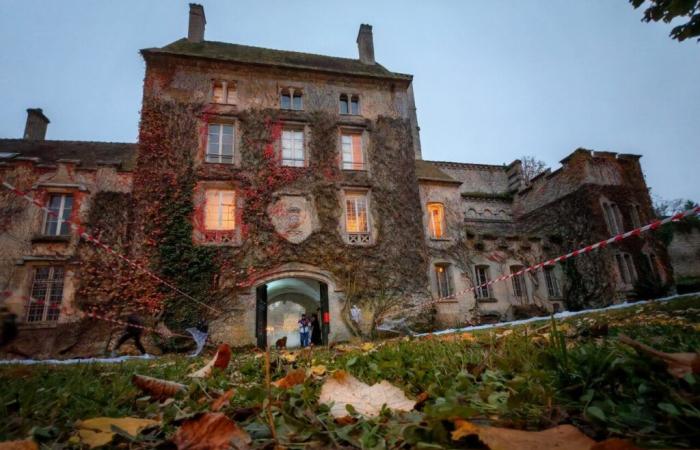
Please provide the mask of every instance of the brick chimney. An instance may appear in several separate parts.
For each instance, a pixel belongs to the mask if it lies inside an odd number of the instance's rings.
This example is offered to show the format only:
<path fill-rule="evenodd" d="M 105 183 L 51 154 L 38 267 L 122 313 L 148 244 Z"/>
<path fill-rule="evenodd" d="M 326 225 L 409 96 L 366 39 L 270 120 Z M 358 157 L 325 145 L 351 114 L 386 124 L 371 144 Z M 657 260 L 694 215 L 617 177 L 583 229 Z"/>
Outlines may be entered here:
<path fill-rule="evenodd" d="M 204 36 L 206 20 L 203 6 L 199 4 L 190 3 L 188 37 L 188 41 L 194 43 L 200 43 L 204 40 Z"/>
<path fill-rule="evenodd" d="M 358 45 L 359 54 L 359 58 L 362 63 L 369 64 L 375 64 L 374 50 L 373 41 L 372 26 L 367 24 L 361 24 L 356 41 Z"/>
<path fill-rule="evenodd" d="M 48 118 L 43 113 L 42 109 L 38 108 L 27 109 L 27 117 L 24 134 L 23 138 L 29 140 L 44 140 L 46 135 L 47 127 L 50 122 Z"/>

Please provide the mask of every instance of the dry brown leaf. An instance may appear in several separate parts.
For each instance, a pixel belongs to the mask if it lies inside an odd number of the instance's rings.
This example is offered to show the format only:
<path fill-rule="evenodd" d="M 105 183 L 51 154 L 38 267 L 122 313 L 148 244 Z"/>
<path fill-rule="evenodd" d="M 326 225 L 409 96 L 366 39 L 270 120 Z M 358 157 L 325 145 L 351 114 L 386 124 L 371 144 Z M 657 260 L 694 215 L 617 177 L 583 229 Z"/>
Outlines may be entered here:
<path fill-rule="evenodd" d="M 414 409 L 418 410 L 422 410 L 423 407 L 429 398 L 429 396 L 428 392 L 424 391 L 418 395 L 416 399 L 416 403 L 415 404 Z"/>
<path fill-rule="evenodd" d="M 35 441 L 29 440 L 16 440 L 14 441 L 10 441 L 0 442 L 0 450 L 38 450 L 39 448 Z"/>
<path fill-rule="evenodd" d="M 233 397 L 234 391 L 232 388 L 223 394 L 211 403 L 211 408 L 210 408 L 212 412 L 217 412 L 229 403 L 231 398 Z"/>
<path fill-rule="evenodd" d="M 696 353 L 668 353 L 662 352 L 633 339 L 621 333 L 618 338 L 622 342 L 642 352 L 656 357 L 662 360 L 666 363 L 668 372 L 677 378 L 682 378 L 689 374 L 700 374 L 700 354 Z"/>
<path fill-rule="evenodd" d="M 618 438 L 612 438 L 597 443 L 592 446 L 589 450 L 641 450 L 640 448 L 632 444 L 630 441 Z"/>
<path fill-rule="evenodd" d="M 589 450 L 596 442 L 571 425 L 562 425 L 542 431 L 528 431 L 475 425 L 467 420 L 455 420 L 456 429 L 452 433 L 452 439 L 457 440 L 472 435 L 476 435 L 482 443 L 486 445 L 489 450 L 510 450 L 514 449 L 523 450 Z"/>
<path fill-rule="evenodd" d="M 153 420 L 129 417 L 119 418 L 99 417 L 76 422 L 78 434 L 82 443 L 87 444 L 91 449 L 109 444 L 113 440 L 115 433 L 112 427 L 117 427 L 132 437 L 136 437 L 144 429 L 160 425 L 160 422 Z"/>
<path fill-rule="evenodd" d="M 351 375 L 343 371 L 338 371 L 331 377 L 327 379 L 322 387 L 319 402 L 324 403 L 333 403 L 330 413 L 333 417 L 339 418 L 347 415 L 346 405 L 351 404 L 359 414 L 372 417 L 379 414 L 383 405 L 393 410 L 408 411 L 413 409 L 416 402 L 407 398 L 402 390 L 385 381 L 370 386 L 358 380 Z"/>
<path fill-rule="evenodd" d="M 355 418 L 349 415 L 346 415 L 346 416 L 335 418 L 335 422 L 339 425 L 348 425 L 353 424 L 357 422 L 357 418 Z"/>
<path fill-rule="evenodd" d="M 279 388 L 286 389 L 302 383 L 306 380 L 306 371 L 303 369 L 297 369 L 292 371 L 291 371 L 284 377 L 278 380 L 271 383 L 273 385 Z"/>
<path fill-rule="evenodd" d="M 178 393 L 186 390 L 186 386 L 183 384 L 146 376 L 135 374 L 132 378 L 132 383 L 137 387 L 155 399 L 162 400 L 173 397 Z"/>
<path fill-rule="evenodd" d="M 206 413 L 202 415 L 184 422 L 176 432 L 173 438 L 173 443 L 177 446 L 178 450 L 225 450 L 232 449 L 241 450 L 250 449 L 250 445 L 252 441 L 249 435 L 234 422 L 221 413 Z"/>
<path fill-rule="evenodd" d="M 220 344 L 214 357 L 202 368 L 188 375 L 188 377 L 195 378 L 206 378 L 210 376 L 214 367 L 224 369 L 228 366 L 231 356 L 231 352 L 230 347 L 226 344 Z"/>
<path fill-rule="evenodd" d="M 313 365 L 315 366 L 311 366 L 310 371 L 311 374 L 318 377 L 324 376 L 328 368 L 324 365 Z"/>

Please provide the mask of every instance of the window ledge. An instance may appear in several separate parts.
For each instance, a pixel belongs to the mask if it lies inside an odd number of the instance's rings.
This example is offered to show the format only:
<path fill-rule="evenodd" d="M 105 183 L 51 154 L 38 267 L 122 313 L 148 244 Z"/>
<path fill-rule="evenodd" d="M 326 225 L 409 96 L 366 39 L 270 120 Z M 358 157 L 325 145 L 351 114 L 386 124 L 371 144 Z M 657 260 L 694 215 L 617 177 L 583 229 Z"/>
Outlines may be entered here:
<path fill-rule="evenodd" d="M 477 302 L 482 303 L 497 303 L 498 301 L 498 299 L 494 298 L 480 298 L 482 299 L 477 299 Z"/>
<path fill-rule="evenodd" d="M 438 242 L 447 242 L 452 241 L 452 239 L 448 237 L 443 237 L 439 238 L 433 237 L 429 237 L 430 242 L 431 241 Z"/>
<path fill-rule="evenodd" d="M 49 235 L 37 234 L 32 237 L 31 240 L 32 243 L 70 243 L 72 236 L 70 235 Z"/>
<path fill-rule="evenodd" d="M 22 322 L 18 322 L 17 325 L 20 330 L 48 329 L 56 328 L 59 325 L 58 321 L 40 321 L 28 322 L 24 321 Z"/>

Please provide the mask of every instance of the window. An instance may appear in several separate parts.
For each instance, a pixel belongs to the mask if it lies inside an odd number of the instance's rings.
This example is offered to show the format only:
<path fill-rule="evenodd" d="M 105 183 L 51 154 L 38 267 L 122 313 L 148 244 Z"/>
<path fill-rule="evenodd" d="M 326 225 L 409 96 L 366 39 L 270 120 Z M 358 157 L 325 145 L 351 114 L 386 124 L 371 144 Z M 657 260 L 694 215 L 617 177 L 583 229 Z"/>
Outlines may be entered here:
<path fill-rule="evenodd" d="M 624 285 L 630 285 L 637 281 L 637 277 L 636 270 L 633 263 L 632 259 L 630 255 L 625 253 L 619 253 L 615 255 L 615 256 L 620 277 L 621 280 Z"/>
<path fill-rule="evenodd" d="M 638 205 L 634 204 L 632 204 L 630 210 L 630 214 L 632 222 L 632 227 L 637 228 L 641 227 L 641 220 L 640 209 Z"/>
<path fill-rule="evenodd" d="M 232 164 L 234 161 L 234 126 L 230 124 L 208 124 L 208 138 L 206 158 L 206 162 Z"/>
<path fill-rule="evenodd" d="M 524 278 L 524 274 L 520 274 L 511 278 L 512 282 L 513 292 L 514 297 L 521 299 L 528 299 L 527 290 Z M 511 266 L 510 269 L 511 274 L 514 274 L 518 272 L 523 269 L 523 266 L 515 265 L 517 266 Z"/>
<path fill-rule="evenodd" d="M 49 212 L 45 212 L 45 217 L 43 231 L 44 235 L 51 236 L 65 236 L 70 235 L 70 218 L 73 206 L 73 196 L 70 194 L 50 194 L 48 205 Z"/>
<path fill-rule="evenodd" d="M 444 206 L 439 203 L 428 203 L 429 224 L 430 234 L 431 238 L 435 239 L 439 239 L 444 237 Z"/>
<path fill-rule="evenodd" d="M 450 272 L 450 268 L 449 264 L 435 264 L 435 271 L 437 286 L 437 293 L 439 298 L 445 298 L 449 297 L 453 295 L 453 290 L 451 282 Z"/>
<path fill-rule="evenodd" d="M 206 230 L 215 231 L 228 231 L 235 230 L 236 226 L 236 220 L 235 191 L 229 190 L 206 190 L 205 215 L 205 226 Z"/>
<path fill-rule="evenodd" d="M 359 96 L 355 95 L 350 96 L 346 94 L 340 94 L 340 113 L 345 115 L 350 114 L 355 115 L 359 115 Z"/>
<path fill-rule="evenodd" d="M 44 267 L 37 267 L 34 272 L 34 276 L 31 289 L 31 297 L 28 305 L 27 316 L 27 322 L 57 321 L 59 317 L 61 305 L 63 297 L 64 271 L 63 267 L 57 266 L 48 266 Z"/>
<path fill-rule="evenodd" d="M 483 285 L 489 281 L 489 266 L 475 266 L 476 286 L 477 286 L 476 293 L 476 299 L 486 299 L 491 298 L 491 293 L 489 285 Z"/>
<path fill-rule="evenodd" d="M 344 133 L 341 135 L 342 155 L 342 168 L 345 170 L 365 170 L 364 158 L 362 144 L 362 136 L 358 133 Z"/>
<path fill-rule="evenodd" d="M 299 89 L 290 88 L 286 89 L 283 89 L 280 94 L 280 108 L 290 110 L 303 110 L 302 91 Z"/>
<path fill-rule="evenodd" d="M 548 296 L 550 298 L 561 298 L 561 293 L 555 271 L 555 268 L 551 266 L 546 266 L 548 267 L 544 267 L 544 273 Z"/>
<path fill-rule="evenodd" d="M 347 238 L 349 243 L 356 244 L 369 243 L 370 239 L 368 213 L 368 198 L 366 193 L 356 193 L 346 193 L 345 198 L 346 228 Z"/>
<path fill-rule="evenodd" d="M 623 232 L 623 224 L 622 217 L 618 206 L 614 203 L 605 202 L 602 204 L 605 218 L 609 231 L 614 234 L 618 234 Z"/>
<path fill-rule="evenodd" d="M 282 166 L 305 167 L 304 131 L 300 130 L 283 130 L 282 135 Z"/>
<path fill-rule="evenodd" d="M 235 85 L 226 81 L 214 81 L 213 87 L 212 100 L 214 103 L 225 104 L 235 104 L 236 100 Z"/>

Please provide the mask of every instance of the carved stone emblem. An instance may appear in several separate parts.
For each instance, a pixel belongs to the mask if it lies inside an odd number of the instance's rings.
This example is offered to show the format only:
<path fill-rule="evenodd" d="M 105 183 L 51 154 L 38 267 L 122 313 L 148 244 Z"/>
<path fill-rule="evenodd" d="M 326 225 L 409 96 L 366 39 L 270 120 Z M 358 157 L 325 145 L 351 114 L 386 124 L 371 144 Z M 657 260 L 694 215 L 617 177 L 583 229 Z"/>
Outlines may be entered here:
<path fill-rule="evenodd" d="M 290 242 L 297 244 L 305 240 L 317 227 L 318 223 L 314 206 L 312 202 L 304 195 L 286 194 L 281 194 L 276 196 L 276 200 L 269 206 L 267 211 L 273 225 L 278 234 Z"/>

